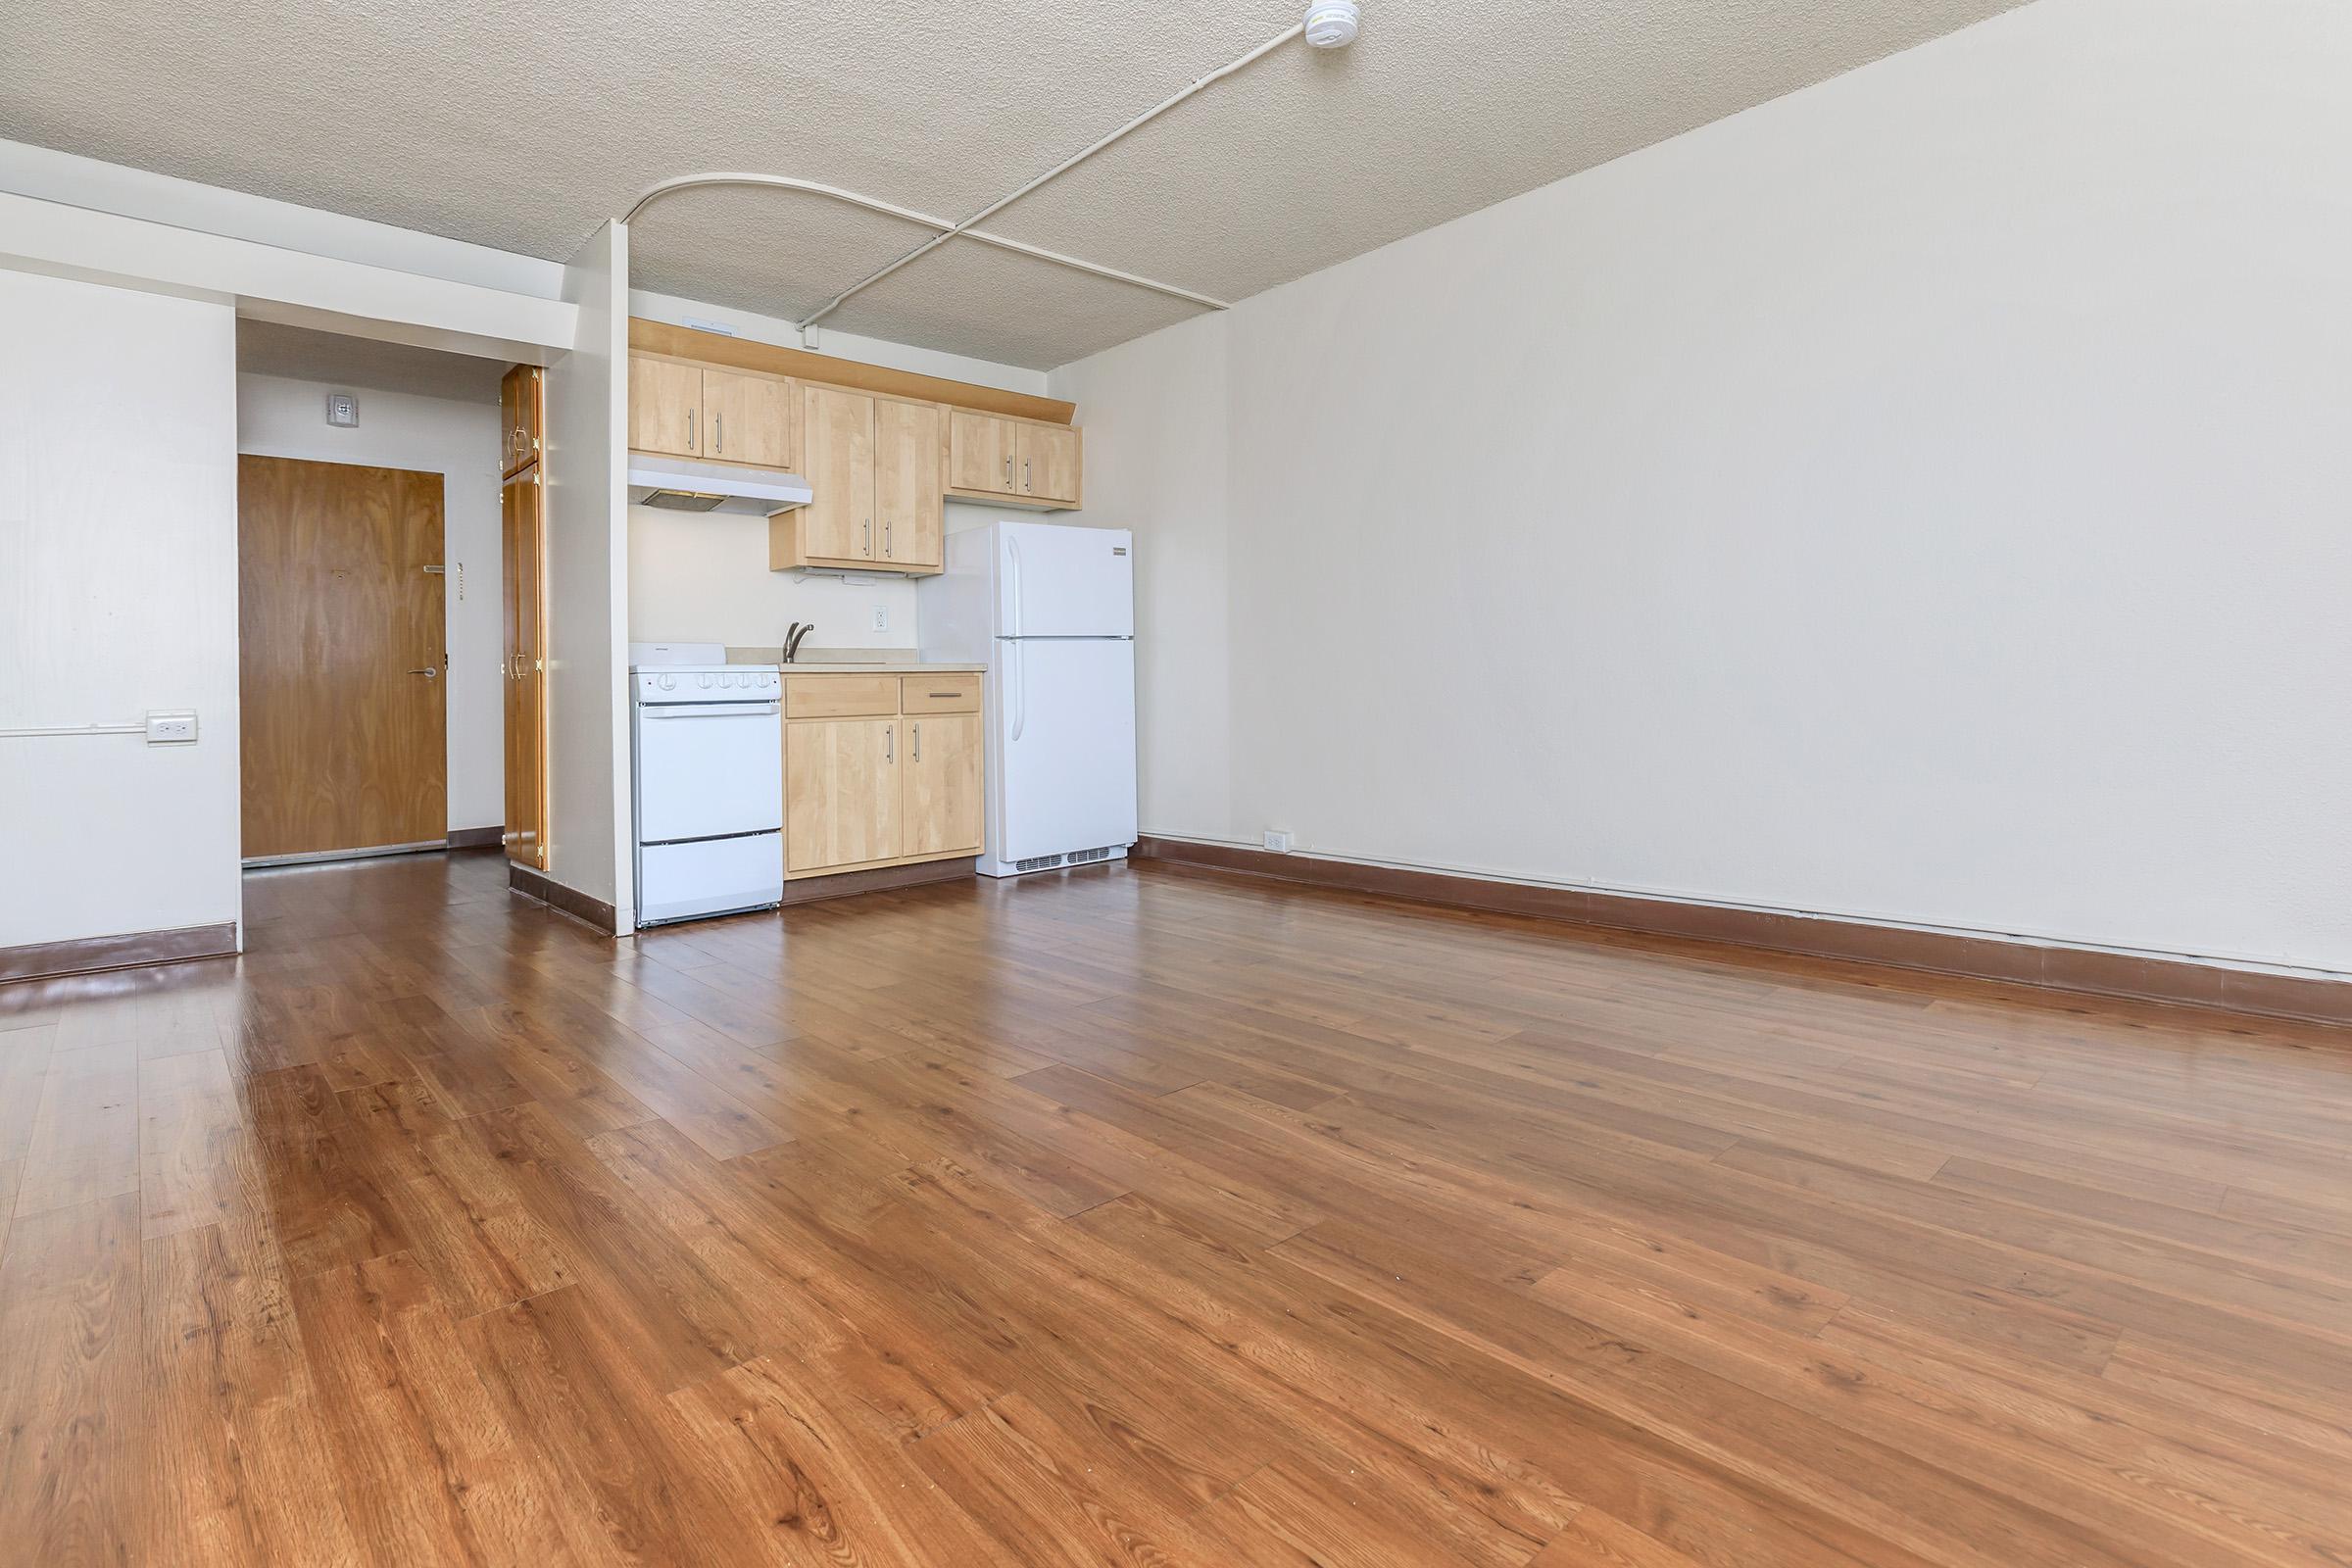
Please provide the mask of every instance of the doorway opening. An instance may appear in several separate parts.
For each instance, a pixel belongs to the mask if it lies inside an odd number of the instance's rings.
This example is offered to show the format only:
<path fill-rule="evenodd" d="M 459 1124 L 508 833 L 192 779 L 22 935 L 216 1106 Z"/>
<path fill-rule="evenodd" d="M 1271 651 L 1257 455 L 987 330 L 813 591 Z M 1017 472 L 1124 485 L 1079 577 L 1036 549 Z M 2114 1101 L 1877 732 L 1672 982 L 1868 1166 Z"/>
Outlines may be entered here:
<path fill-rule="evenodd" d="M 238 326 L 238 396 L 242 853 L 247 867 L 502 845 L 520 862 L 544 869 L 544 607 L 540 590 L 539 371 L 485 359 L 248 319 Z"/>

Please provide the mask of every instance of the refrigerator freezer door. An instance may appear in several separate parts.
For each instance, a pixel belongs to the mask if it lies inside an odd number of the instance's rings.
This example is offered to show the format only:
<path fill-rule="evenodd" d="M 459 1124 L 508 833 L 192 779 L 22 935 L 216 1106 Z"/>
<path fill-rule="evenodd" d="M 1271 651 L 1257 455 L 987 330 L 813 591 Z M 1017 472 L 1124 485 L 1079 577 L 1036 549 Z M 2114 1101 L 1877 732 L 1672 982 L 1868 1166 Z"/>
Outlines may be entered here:
<path fill-rule="evenodd" d="M 992 724 L 996 760 L 989 854 L 1002 862 L 1131 843 L 1137 835 L 1137 769 L 1134 719 L 1134 644 L 1127 640 L 1029 640 L 997 643 L 999 704 Z"/>
<path fill-rule="evenodd" d="M 999 637 L 1127 637 L 1133 634 L 1132 536 L 1129 531 L 1009 521 L 995 525 L 999 558 L 996 570 Z"/>

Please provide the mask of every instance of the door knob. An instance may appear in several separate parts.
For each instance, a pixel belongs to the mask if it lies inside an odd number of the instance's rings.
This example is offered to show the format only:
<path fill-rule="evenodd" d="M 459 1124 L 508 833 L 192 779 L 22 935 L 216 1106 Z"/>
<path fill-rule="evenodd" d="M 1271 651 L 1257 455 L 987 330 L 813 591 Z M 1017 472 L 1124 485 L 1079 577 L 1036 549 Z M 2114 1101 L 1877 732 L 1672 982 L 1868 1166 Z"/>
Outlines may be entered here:
<path fill-rule="evenodd" d="M 414 675 L 422 675 L 428 679 L 437 679 L 438 671 L 437 666 L 426 666 L 424 667 L 409 669 L 407 672 Z"/>

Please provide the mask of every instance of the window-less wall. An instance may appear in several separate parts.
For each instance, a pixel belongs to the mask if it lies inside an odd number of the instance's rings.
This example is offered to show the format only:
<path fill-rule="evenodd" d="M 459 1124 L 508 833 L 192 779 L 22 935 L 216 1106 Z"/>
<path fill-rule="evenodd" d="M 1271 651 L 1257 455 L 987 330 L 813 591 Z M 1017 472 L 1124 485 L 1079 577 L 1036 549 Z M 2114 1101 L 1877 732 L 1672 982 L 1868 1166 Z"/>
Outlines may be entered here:
<path fill-rule="evenodd" d="M 137 733 L 0 739 L 0 948 L 232 922 L 239 918 L 234 321 L 228 307 L 0 270 L 0 728 L 138 723 L 149 709 L 194 709 L 199 720 L 194 745 L 150 746 Z"/>
<path fill-rule="evenodd" d="M 2352 971 L 2352 726 L 2344 723 L 2352 593 L 2352 9 L 2320 1 L 2047 0 L 1057 371 L 1052 389 L 1086 410 L 1089 513 L 1137 528 L 1146 830 L 1250 843 L 1279 826 L 1316 853 L 2096 944 Z"/>

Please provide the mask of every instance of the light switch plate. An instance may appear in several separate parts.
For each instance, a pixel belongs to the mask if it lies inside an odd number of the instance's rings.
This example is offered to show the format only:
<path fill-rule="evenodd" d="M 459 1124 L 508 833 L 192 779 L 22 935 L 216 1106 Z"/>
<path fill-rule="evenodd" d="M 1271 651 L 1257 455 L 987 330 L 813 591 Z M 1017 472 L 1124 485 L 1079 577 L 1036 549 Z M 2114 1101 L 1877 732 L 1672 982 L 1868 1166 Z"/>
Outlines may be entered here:
<path fill-rule="evenodd" d="M 148 710 L 146 717 L 146 740 L 149 745 L 189 744 L 198 739 L 197 714 L 192 710 Z"/>

